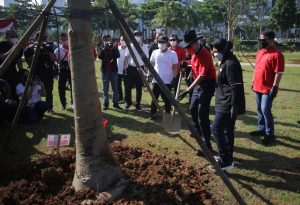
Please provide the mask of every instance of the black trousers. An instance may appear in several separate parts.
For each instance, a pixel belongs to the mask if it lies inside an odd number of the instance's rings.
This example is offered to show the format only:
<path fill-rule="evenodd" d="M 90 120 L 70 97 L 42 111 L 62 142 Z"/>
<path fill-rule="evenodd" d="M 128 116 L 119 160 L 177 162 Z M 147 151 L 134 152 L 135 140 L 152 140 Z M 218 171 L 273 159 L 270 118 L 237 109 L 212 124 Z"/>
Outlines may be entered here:
<path fill-rule="evenodd" d="M 46 94 L 46 102 L 49 106 L 49 109 L 53 109 L 53 85 L 54 83 L 53 76 L 45 77 L 40 76 L 40 79 L 43 83 L 45 88 Z"/>
<path fill-rule="evenodd" d="M 119 100 L 123 100 L 123 91 L 122 84 L 124 77 L 122 74 L 118 74 L 118 86 Z"/>
<path fill-rule="evenodd" d="M 71 104 L 73 104 L 72 92 L 71 75 L 71 71 L 68 69 L 60 69 L 59 72 L 58 84 L 58 88 L 60 100 L 62 106 L 66 106 L 67 102 L 66 101 L 66 83 L 68 82 L 70 86 Z"/>
<path fill-rule="evenodd" d="M 158 100 L 159 96 L 161 96 L 165 104 L 164 106 L 165 110 L 166 113 L 170 113 L 171 109 L 171 103 L 162 91 L 158 84 L 156 83 L 153 84 L 153 88 L 152 90 L 156 99 Z M 157 108 L 154 103 L 152 99 L 151 108 L 151 113 L 152 115 L 156 113 L 157 109 Z M 172 85 L 171 84 L 166 84 L 166 86 L 167 86 L 170 91 L 172 87 Z"/>
<path fill-rule="evenodd" d="M 136 67 L 128 66 L 128 67 L 126 70 L 127 75 L 124 76 L 125 84 L 125 101 L 128 106 L 132 105 L 132 97 L 131 92 L 135 85 L 136 91 L 136 106 L 139 106 L 141 101 L 142 95 L 142 90 L 143 82 L 138 72 Z"/>
<path fill-rule="evenodd" d="M 210 150 L 212 150 L 212 147 L 210 142 L 211 134 L 210 122 L 209 117 L 210 105 L 213 94 L 214 96 L 215 85 L 215 81 L 211 80 L 213 81 L 209 81 L 203 85 L 197 85 L 193 90 L 193 91 L 190 108 L 194 126 L 202 137 L 204 138 L 205 143 Z"/>

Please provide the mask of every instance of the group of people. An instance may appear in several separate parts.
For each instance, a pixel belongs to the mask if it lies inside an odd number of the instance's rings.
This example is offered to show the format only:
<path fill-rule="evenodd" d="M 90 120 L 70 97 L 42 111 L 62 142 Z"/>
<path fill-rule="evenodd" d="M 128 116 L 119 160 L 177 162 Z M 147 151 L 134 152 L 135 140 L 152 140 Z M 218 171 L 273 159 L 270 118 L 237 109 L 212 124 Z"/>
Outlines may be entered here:
<path fill-rule="evenodd" d="M 53 108 L 53 92 L 54 78 L 58 75 L 58 88 L 60 101 L 63 109 L 66 109 L 66 90 L 67 81 L 69 84 L 71 90 L 71 73 L 69 65 L 69 57 L 68 36 L 65 32 L 60 35 L 61 44 L 54 50 L 53 45 L 47 41 L 47 35 L 44 34 L 41 38 L 42 39 L 42 43 L 40 47 L 40 54 L 37 60 L 36 66 L 33 72 L 33 76 L 28 87 L 28 91 L 25 95 L 25 85 L 29 74 L 29 70 L 23 68 L 22 57 L 24 57 L 29 69 L 31 67 L 35 52 L 37 48 L 37 41 L 39 37 L 39 33 L 37 33 L 35 37 L 35 42 L 24 47 L 8 67 L 4 74 L 0 80 L 1 105 L 0 110 L 1 116 L 0 123 L 6 122 L 10 123 L 14 117 L 19 103 L 24 94 L 25 105 L 21 112 L 21 121 L 27 123 L 35 123 L 40 121 L 43 118 L 45 111 L 52 112 Z M 0 42 L 0 63 L 4 62 L 5 59 L 12 48 L 18 41 L 18 36 L 15 30 L 8 30 L 6 33 L 6 40 Z M 72 89 L 71 92 L 71 99 L 70 106 L 72 109 Z M 42 101 L 42 96 L 45 96 L 45 101 Z"/>
<path fill-rule="evenodd" d="M 238 115 L 245 113 L 246 109 L 242 68 L 239 61 L 232 52 L 233 44 L 225 39 L 217 39 L 208 45 L 204 43 L 203 36 L 199 35 L 193 30 L 186 32 L 183 37 L 184 43 L 183 47 L 178 45 L 178 35 L 172 34 L 168 37 L 160 33 L 156 37 L 155 41 L 150 47 L 143 43 L 143 36 L 141 31 L 137 30 L 133 32 L 136 40 L 165 85 L 170 89 L 176 91 L 180 74 L 187 79 L 187 89 L 178 96 L 179 101 L 189 93 L 189 107 L 194 125 L 210 151 L 214 153 L 211 143 L 211 134 L 215 137 L 219 154 L 215 158 L 223 170 L 233 169 L 234 133 L 235 123 Z M 133 104 L 132 97 L 132 89 L 136 88 L 135 110 L 141 111 L 142 90 L 144 85 L 143 76 L 147 80 L 151 79 L 152 85 L 152 91 L 157 101 L 160 95 L 164 102 L 164 111 L 169 114 L 171 110 L 171 103 L 162 91 L 156 80 L 152 76 L 135 47 L 131 44 L 129 49 L 122 35 L 117 47 L 113 42 L 110 35 L 103 35 L 102 42 L 98 46 L 98 53 L 94 52 L 101 61 L 101 69 L 103 88 L 103 110 L 107 110 L 109 106 L 109 83 L 112 88 L 112 104 L 115 109 L 124 109 L 119 106 L 120 101 L 125 100 L 124 110 L 128 111 Z M 54 68 L 58 67 L 58 86 L 60 102 L 63 110 L 67 107 L 66 94 L 66 85 L 68 81 L 71 86 L 71 71 L 69 65 L 69 50 L 67 34 L 63 33 L 60 35 L 61 45 L 55 50 L 48 44 L 46 35 L 42 36 L 43 41 L 33 80 L 30 84 L 25 107 L 22 112 L 22 119 L 26 122 L 37 122 L 42 119 L 45 112 L 53 110 L 53 80 L 55 75 Z M 259 41 L 261 48 L 256 57 L 256 63 L 253 78 L 252 90 L 255 91 L 258 116 L 258 129 L 250 133 L 251 136 L 264 136 L 262 143 L 267 146 L 275 142 L 274 127 L 274 122 L 272 114 L 272 103 L 278 92 L 279 83 L 284 70 L 284 58 L 280 50 L 276 48 L 274 43 L 275 33 L 271 31 L 266 31 L 260 34 Z M 24 92 L 28 71 L 23 69 L 21 59 L 24 53 L 26 62 L 30 68 L 37 45 L 36 41 L 22 50 L 14 60 L 0 80 L 0 105 L 1 121 L 7 120 L 11 122 L 19 101 Z M 18 40 L 16 31 L 7 31 L 5 41 L 0 42 L 0 63 L 3 62 L 8 52 Z M 215 118 L 211 127 L 209 117 L 211 101 L 215 94 Z M 152 101 L 149 119 L 156 119 L 156 104 Z M 46 101 L 41 101 L 41 95 L 45 95 Z M 121 87 L 124 80 L 125 94 Z M 70 105 L 72 106 L 72 91 Z"/>
<path fill-rule="evenodd" d="M 233 43 L 224 39 L 218 39 L 207 45 L 203 40 L 203 36 L 197 34 L 193 29 L 183 35 L 184 47 L 177 45 L 178 39 L 177 35 L 173 34 L 168 37 L 162 34 L 157 35 L 154 43 L 149 47 L 143 43 L 143 37 L 141 31 L 134 31 L 134 36 L 157 73 L 165 85 L 171 90 L 177 87 L 179 75 L 183 74 L 190 80 L 185 91 L 179 95 L 179 101 L 189 93 L 189 107 L 194 125 L 210 151 L 214 153 L 211 143 L 211 134 L 215 137 L 219 155 L 214 157 L 224 170 L 233 169 L 234 133 L 235 123 L 238 116 L 246 112 L 246 108 L 243 77 L 241 64 L 232 51 Z M 136 90 L 136 110 L 141 110 L 141 103 L 143 81 L 138 71 L 140 66 L 145 76 L 151 76 L 151 72 L 146 68 L 140 56 L 133 45 L 131 44 L 132 51 L 135 55 L 136 61 L 130 52 L 122 36 L 118 48 L 112 44 L 111 36 L 103 36 L 104 45 L 99 56 L 102 62 L 104 110 L 108 109 L 109 105 L 108 94 L 108 83 L 111 82 L 113 91 L 113 107 L 121 110 L 118 101 L 125 99 L 125 110 L 128 110 L 132 103 L 131 91 L 134 86 Z M 274 31 L 266 31 L 260 34 L 259 41 L 261 48 L 257 55 L 253 79 L 252 89 L 256 95 L 258 118 L 258 129 L 250 133 L 251 136 L 264 136 L 262 143 L 267 146 L 275 142 L 274 127 L 274 122 L 271 110 L 273 101 L 277 94 L 280 81 L 284 68 L 284 57 L 274 43 L 275 35 Z M 165 104 L 164 109 L 167 114 L 171 109 L 171 103 L 162 91 L 156 80 L 152 78 L 152 91 L 157 101 L 160 95 Z M 211 127 L 209 117 L 211 101 L 215 94 L 215 118 Z M 156 104 L 152 100 L 150 115 L 150 119 L 156 119 Z M 125 96 L 123 96 L 121 83 L 124 78 L 125 90 Z"/>

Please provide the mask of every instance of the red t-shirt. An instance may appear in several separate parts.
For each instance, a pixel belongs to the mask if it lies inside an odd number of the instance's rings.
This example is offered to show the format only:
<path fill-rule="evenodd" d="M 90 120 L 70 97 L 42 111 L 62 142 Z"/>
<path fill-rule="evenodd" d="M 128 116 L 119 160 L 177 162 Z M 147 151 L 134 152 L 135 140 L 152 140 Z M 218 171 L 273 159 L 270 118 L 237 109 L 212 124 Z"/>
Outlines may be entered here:
<path fill-rule="evenodd" d="M 283 73 L 284 71 L 284 57 L 280 50 L 278 49 L 275 46 L 267 49 L 262 49 L 257 53 L 256 58 L 256 63 L 254 73 L 253 91 L 261 93 L 265 94 L 268 94 L 272 87 L 274 82 L 275 74 L 278 73 Z"/>
<path fill-rule="evenodd" d="M 212 57 L 210 53 L 207 48 L 202 48 L 202 50 L 200 52 L 197 56 L 194 54 L 192 56 L 191 62 L 193 74 L 194 79 L 195 79 L 200 75 L 201 75 L 205 76 L 204 80 L 215 80 L 216 78 L 216 71 L 213 62 Z"/>
<path fill-rule="evenodd" d="M 179 64 L 184 60 L 186 59 L 186 50 L 183 48 L 179 46 L 176 46 L 175 49 L 171 47 L 169 48 L 172 50 L 176 52 L 178 58 L 178 62 Z M 180 69 L 178 69 L 177 73 L 179 76 L 180 72 Z"/>

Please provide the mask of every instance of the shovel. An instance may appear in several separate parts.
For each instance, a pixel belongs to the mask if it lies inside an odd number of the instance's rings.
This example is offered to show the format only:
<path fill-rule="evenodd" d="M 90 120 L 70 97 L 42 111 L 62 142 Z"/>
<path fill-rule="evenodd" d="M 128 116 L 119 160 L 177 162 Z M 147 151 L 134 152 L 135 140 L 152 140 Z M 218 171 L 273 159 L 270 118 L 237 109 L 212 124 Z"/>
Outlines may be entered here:
<path fill-rule="evenodd" d="M 177 134 L 180 132 L 181 126 L 181 119 L 178 113 L 175 113 L 175 109 L 173 105 L 172 108 L 171 114 L 164 112 L 163 117 L 163 126 L 165 130 L 171 134 Z M 175 100 L 177 100 L 179 95 L 180 89 L 181 80 L 182 76 L 182 75 L 181 71 L 180 74 L 177 88 L 175 98 Z"/>

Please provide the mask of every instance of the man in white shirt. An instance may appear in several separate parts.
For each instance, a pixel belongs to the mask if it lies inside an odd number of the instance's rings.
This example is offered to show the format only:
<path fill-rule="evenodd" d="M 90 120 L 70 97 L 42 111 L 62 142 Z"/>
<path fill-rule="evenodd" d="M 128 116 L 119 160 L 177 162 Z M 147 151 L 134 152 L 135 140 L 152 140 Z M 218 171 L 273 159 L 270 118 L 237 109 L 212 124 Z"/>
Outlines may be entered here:
<path fill-rule="evenodd" d="M 122 101 L 123 99 L 123 93 L 122 84 L 124 77 L 124 62 L 126 50 L 127 47 L 123 37 L 122 35 L 120 38 L 120 46 L 118 46 L 118 51 L 119 49 L 120 56 L 117 60 L 118 68 L 118 87 L 119 97 L 119 101 Z"/>
<path fill-rule="evenodd" d="M 137 70 L 136 64 L 130 54 L 128 49 L 126 49 L 125 57 L 124 62 L 124 67 L 126 70 L 125 87 L 125 110 L 128 111 L 130 106 L 132 105 L 132 102 L 131 91 L 134 86 L 136 87 L 136 102 L 135 106 L 137 111 L 141 111 L 141 106 L 140 104 L 142 96 L 142 90 L 143 82 Z M 137 30 L 133 32 L 136 39 L 139 43 L 143 51 L 147 58 L 149 58 L 149 49 L 147 45 L 143 43 L 143 39 L 142 32 Z M 144 63 L 141 58 L 137 51 L 134 47 L 132 43 L 131 46 L 139 64 L 144 71 L 146 72 L 146 68 L 144 67 Z"/>
<path fill-rule="evenodd" d="M 150 58 L 150 62 L 154 65 L 154 68 L 166 86 L 171 90 L 171 83 L 174 77 L 176 76 L 178 68 L 178 58 L 176 52 L 168 48 L 167 43 L 168 45 L 168 38 L 162 35 L 158 37 L 158 49 L 154 50 Z M 153 81 L 153 92 L 157 100 L 160 94 L 165 104 L 165 111 L 166 113 L 170 113 L 171 107 L 171 103 L 167 98 L 160 88 L 154 78 Z M 151 114 L 150 118 L 152 121 L 155 117 L 155 116 L 157 109 L 154 102 L 152 100 L 151 107 Z"/>
<path fill-rule="evenodd" d="M 66 98 L 65 94 L 66 92 L 66 83 L 68 82 L 70 86 L 71 102 L 70 107 L 73 108 L 72 90 L 71 77 L 71 73 L 68 61 L 69 48 L 68 43 L 68 37 L 66 33 L 61 33 L 60 36 L 62 44 L 54 51 L 54 53 L 57 59 L 57 65 L 59 69 L 58 89 L 59 93 L 60 100 L 62 107 L 63 110 L 67 109 L 66 108 L 66 103 L 67 105 Z"/>

